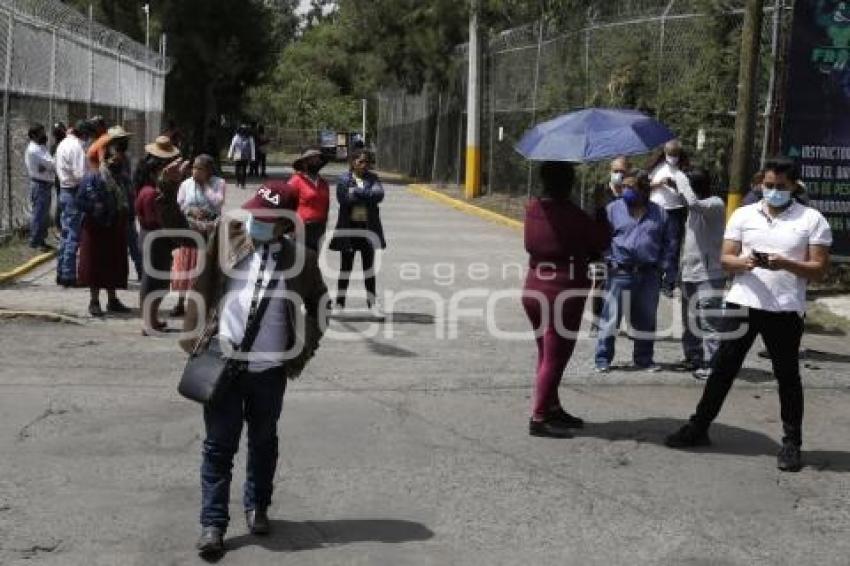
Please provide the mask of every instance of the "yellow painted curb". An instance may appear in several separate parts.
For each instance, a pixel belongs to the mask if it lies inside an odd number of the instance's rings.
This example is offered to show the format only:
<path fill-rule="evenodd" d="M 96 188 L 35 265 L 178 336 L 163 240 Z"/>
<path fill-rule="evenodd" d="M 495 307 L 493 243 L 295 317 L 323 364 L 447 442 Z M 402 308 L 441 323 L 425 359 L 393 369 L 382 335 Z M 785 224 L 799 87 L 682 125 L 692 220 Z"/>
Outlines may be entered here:
<path fill-rule="evenodd" d="M 402 174 L 377 170 L 375 172 L 383 182 L 386 182 L 392 184 L 409 184 L 413 183 L 413 179 Z"/>
<path fill-rule="evenodd" d="M 524 223 L 509 217 L 503 215 L 460 200 L 431 189 L 427 185 L 413 184 L 408 187 L 409 191 L 424 198 L 447 205 L 457 210 L 521 232 L 524 228 Z"/>
<path fill-rule="evenodd" d="M 8 272 L 0 273 L 0 285 L 16 279 L 30 272 L 31 271 L 56 257 L 56 252 L 49 252 L 33 257 L 25 263 Z"/>

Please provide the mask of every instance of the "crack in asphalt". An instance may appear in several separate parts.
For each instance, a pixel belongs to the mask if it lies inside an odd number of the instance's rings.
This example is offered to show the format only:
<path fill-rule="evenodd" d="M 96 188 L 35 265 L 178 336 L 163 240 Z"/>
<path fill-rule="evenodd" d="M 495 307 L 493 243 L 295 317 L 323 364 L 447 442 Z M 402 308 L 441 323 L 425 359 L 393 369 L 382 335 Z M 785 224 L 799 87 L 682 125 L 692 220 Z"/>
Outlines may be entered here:
<path fill-rule="evenodd" d="M 17 434 L 17 442 L 23 442 L 32 437 L 30 432 L 33 427 L 40 422 L 52 416 L 64 415 L 68 413 L 68 409 L 55 409 L 53 406 L 52 401 L 49 401 L 49 405 L 45 411 L 37 417 L 22 427 Z"/>

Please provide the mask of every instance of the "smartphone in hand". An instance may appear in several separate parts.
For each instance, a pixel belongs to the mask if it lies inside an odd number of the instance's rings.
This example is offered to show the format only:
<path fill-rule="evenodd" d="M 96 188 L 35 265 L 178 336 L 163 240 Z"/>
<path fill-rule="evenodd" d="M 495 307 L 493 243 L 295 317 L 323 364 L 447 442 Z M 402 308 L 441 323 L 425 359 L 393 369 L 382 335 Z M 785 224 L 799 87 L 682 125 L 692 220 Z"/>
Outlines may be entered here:
<path fill-rule="evenodd" d="M 769 254 L 764 252 L 753 251 L 752 254 L 756 262 L 757 266 L 765 269 L 769 268 Z"/>

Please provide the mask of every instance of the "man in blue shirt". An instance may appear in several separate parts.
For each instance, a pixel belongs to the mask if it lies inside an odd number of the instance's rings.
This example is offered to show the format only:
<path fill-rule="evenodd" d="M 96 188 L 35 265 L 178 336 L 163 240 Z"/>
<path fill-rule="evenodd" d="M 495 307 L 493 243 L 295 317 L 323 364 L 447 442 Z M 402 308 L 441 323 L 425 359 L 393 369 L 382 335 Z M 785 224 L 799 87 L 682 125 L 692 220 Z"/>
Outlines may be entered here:
<path fill-rule="evenodd" d="M 677 277 L 677 262 L 675 240 L 675 228 L 664 209 L 650 201 L 650 179 L 644 171 L 632 171 L 625 180 L 622 198 L 611 202 L 606 209 L 614 234 L 611 247 L 606 256 L 608 275 L 605 303 L 601 318 L 595 363 L 599 373 L 608 372 L 615 353 L 615 337 L 620 325 L 624 306 L 629 309 L 628 323 L 635 334 L 633 360 L 636 367 L 658 372 L 658 367 L 654 362 L 654 339 L 657 309 L 661 290 L 672 291 Z"/>

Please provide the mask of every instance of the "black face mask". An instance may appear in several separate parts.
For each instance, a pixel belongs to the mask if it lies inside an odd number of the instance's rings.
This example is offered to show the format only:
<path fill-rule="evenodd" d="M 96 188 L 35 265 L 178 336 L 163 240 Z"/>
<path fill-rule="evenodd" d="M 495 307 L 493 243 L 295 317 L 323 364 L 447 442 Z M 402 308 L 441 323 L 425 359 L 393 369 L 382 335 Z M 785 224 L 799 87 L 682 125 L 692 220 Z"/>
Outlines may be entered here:
<path fill-rule="evenodd" d="M 318 174 L 322 168 L 322 165 L 318 164 L 310 164 L 305 167 L 307 173 L 313 176 L 318 175 Z"/>
<path fill-rule="evenodd" d="M 36 139 L 36 143 L 39 145 L 46 145 L 48 141 L 48 138 L 46 134 L 40 136 Z"/>

